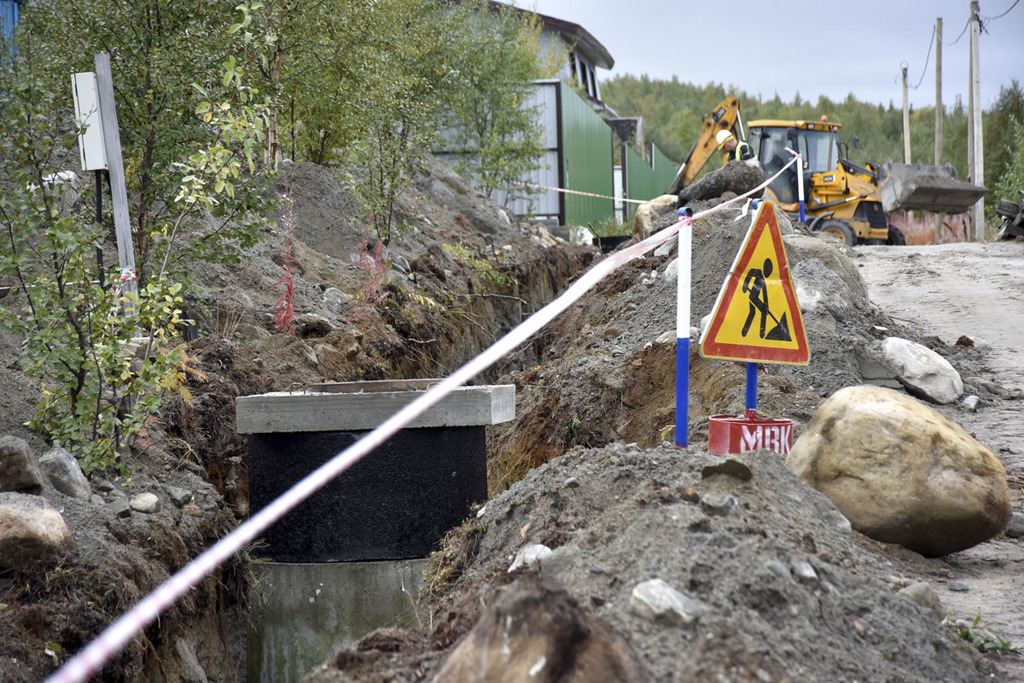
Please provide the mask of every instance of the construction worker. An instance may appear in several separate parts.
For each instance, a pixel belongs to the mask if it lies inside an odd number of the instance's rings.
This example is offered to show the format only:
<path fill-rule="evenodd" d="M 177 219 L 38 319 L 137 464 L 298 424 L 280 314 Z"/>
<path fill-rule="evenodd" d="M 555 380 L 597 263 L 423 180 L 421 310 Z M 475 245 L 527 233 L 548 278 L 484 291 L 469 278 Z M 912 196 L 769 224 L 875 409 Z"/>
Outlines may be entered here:
<path fill-rule="evenodd" d="M 744 141 L 738 141 L 729 130 L 720 130 L 716 136 L 716 140 L 721 150 L 723 150 L 723 166 L 732 160 L 743 161 L 752 159 L 756 159 L 756 155 L 750 145 Z"/>

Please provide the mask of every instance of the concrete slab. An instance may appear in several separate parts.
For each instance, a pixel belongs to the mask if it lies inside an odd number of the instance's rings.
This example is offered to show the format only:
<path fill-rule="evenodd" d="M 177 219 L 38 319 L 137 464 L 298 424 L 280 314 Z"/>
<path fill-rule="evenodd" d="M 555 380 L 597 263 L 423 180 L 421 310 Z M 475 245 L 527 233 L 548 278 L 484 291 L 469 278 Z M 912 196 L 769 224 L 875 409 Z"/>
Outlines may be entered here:
<path fill-rule="evenodd" d="M 280 392 L 240 397 L 236 401 L 236 431 L 241 434 L 252 434 L 364 430 L 373 429 L 424 393 L 428 384 L 438 380 L 396 380 L 394 381 L 342 383 L 316 385 L 300 392 Z M 483 385 L 458 388 L 411 423 L 408 428 L 475 426 L 497 424 L 515 419 L 515 385 Z"/>

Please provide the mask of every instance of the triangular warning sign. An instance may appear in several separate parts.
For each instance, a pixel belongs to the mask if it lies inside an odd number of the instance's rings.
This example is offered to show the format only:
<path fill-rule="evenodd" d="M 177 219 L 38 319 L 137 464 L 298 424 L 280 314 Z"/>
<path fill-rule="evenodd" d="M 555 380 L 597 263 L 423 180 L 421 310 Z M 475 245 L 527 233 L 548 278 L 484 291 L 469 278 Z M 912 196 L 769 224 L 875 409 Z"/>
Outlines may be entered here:
<path fill-rule="evenodd" d="M 766 201 L 761 204 L 716 301 L 711 321 L 701 338 L 700 352 L 703 357 L 753 362 L 799 364 L 806 364 L 809 360 L 809 350 L 773 203 Z"/>

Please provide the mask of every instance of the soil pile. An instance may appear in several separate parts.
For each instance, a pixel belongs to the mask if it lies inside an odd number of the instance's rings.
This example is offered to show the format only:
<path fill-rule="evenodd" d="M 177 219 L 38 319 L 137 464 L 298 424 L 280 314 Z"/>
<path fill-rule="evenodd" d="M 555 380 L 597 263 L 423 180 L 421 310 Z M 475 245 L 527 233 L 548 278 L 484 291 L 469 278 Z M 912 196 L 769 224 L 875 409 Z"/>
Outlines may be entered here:
<path fill-rule="evenodd" d="M 743 365 L 691 357 L 690 450 L 669 447 L 674 428 L 676 283 L 670 276 L 675 251 L 668 248 L 626 265 L 483 380 L 517 385 L 517 420 L 489 432 L 491 501 L 450 536 L 420 610 L 424 629 L 376 631 L 309 680 L 364 681 L 427 681 L 509 584 L 537 573 L 565 590 L 567 598 L 630 645 L 655 681 L 879 681 L 988 680 L 994 665 L 956 636 L 933 612 L 896 593 L 899 589 L 950 567 L 854 534 L 826 499 L 797 480 L 775 454 L 763 452 L 723 460 L 705 453 L 707 415 L 743 412 Z M 385 245 L 354 220 L 356 207 L 334 173 L 311 165 L 287 166 L 277 189 L 289 196 L 278 221 L 240 265 L 196 268 L 202 294 L 190 310 L 206 335 L 188 346 L 200 374 L 191 377 L 192 404 L 171 403 L 126 460 L 132 479 L 111 478 L 106 497 L 151 490 L 162 499 L 161 513 L 120 518 L 103 502 L 68 504 L 55 490 L 44 493 L 64 514 L 81 551 L 56 570 L 0 578 L 0 679 L 35 681 L 53 669 L 46 643 L 60 643 L 63 658 L 87 643 L 108 620 L 248 513 L 246 445 L 234 432 L 234 397 L 326 381 L 440 376 L 448 373 L 542 305 L 600 256 L 599 250 L 555 240 L 541 228 L 520 225 L 439 163 L 428 161 L 395 210 L 402 234 Z M 924 343 L 950 360 L 982 403 L 999 400 L 999 386 L 985 381 L 979 353 L 924 336 L 872 305 L 847 247 L 786 227 L 786 250 L 802 299 L 812 358 L 808 366 L 762 366 L 759 410 L 795 420 L 797 434 L 822 399 L 841 387 L 862 382 L 880 336 L 896 335 Z M 171 610 L 104 673 L 112 680 L 239 680 L 243 675 L 245 568 L 241 561 L 223 569 L 201 593 Z M 694 223 L 693 324 L 710 311 L 751 219 L 729 208 Z M 17 340 L 1 336 L 0 434 L 23 435 L 40 452 L 46 445 L 22 428 L 35 397 L 16 370 Z M 631 605 L 636 585 L 657 577 L 698 603 L 702 614 L 687 624 L 651 620 Z M 274 311 L 286 262 L 294 279 L 295 335 L 275 330 Z M 517 552 L 538 543 L 553 551 L 540 566 L 507 571 Z M 193 493 L 186 505 L 175 503 L 178 488 Z"/>

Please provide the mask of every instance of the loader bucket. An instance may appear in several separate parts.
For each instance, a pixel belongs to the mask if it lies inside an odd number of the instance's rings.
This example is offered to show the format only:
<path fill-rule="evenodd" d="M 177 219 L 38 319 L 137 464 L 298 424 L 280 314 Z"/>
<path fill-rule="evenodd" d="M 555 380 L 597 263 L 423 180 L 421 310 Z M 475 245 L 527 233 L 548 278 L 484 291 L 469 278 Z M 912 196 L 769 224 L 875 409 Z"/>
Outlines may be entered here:
<path fill-rule="evenodd" d="M 987 188 L 959 180 L 955 170 L 951 165 L 933 166 L 887 162 L 880 172 L 880 185 L 884 211 L 913 210 L 955 214 L 965 212 L 988 192 Z"/>

